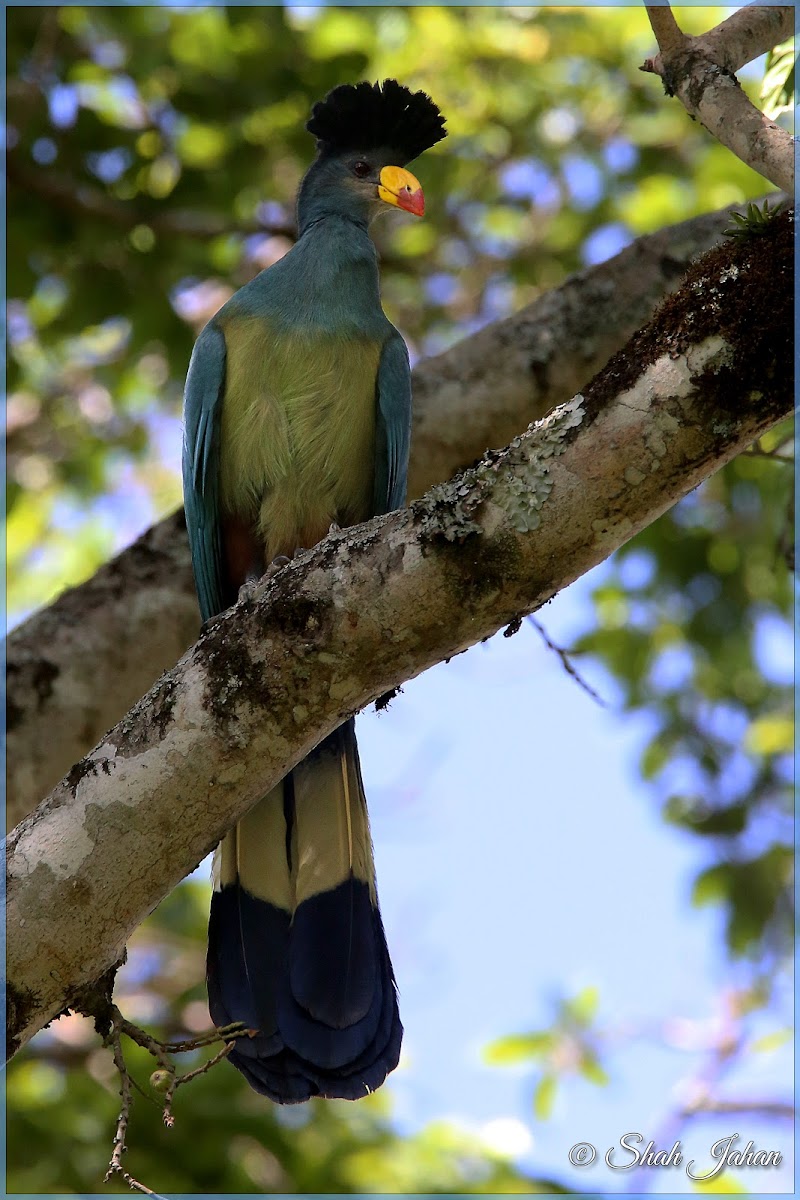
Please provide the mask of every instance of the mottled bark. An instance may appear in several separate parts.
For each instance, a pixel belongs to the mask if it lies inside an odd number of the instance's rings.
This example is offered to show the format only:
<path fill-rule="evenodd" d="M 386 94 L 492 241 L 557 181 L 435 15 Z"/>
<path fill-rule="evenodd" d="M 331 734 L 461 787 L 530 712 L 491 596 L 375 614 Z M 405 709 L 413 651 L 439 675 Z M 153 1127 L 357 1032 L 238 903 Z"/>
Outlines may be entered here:
<path fill-rule="evenodd" d="M 642 237 L 608 262 L 580 272 L 512 317 L 491 325 L 442 354 L 419 363 L 414 372 L 414 425 L 409 490 L 412 499 L 476 460 L 489 447 L 503 446 L 526 425 L 575 393 L 650 316 L 659 300 L 677 286 L 691 259 L 714 245 L 730 220 L 728 208 Z M 186 535 L 178 514 L 161 522 L 84 584 L 69 591 L 14 632 L 9 639 L 8 827 L 15 825 L 196 638 L 199 626 Z"/>
<path fill-rule="evenodd" d="M 9 1045 L 12 1053 L 120 957 L 128 935 L 168 890 L 199 862 L 231 824 L 342 719 L 394 686 L 532 612 L 650 522 L 793 408 L 792 222 L 784 215 L 766 236 L 720 247 L 692 268 L 683 287 L 586 388 L 513 442 L 449 484 L 436 486 L 410 508 L 327 538 L 258 586 L 251 597 L 217 619 L 185 656 L 11 835 L 8 846 Z M 753 324 L 752 313 L 769 313 L 769 319 Z"/>
<path fill-rule="evenodd" d="M 709 57 L 727 70 L 734 72 L 792 36 L 794 32 L 794 6 L 749 5 L 739 10 L 706 34 L 701 39 Z"/>
<path fill-rule="evenodd" d="M 11 828 L 148 688 L 162 671 L 173 665 L 198 635 L 200 624 L 182 510 L 158 524 L 94 575 L 89 585 L 67 590 L 52 604 L 35 615 L 9 636 L 7 664 L 7 824 Z"/>

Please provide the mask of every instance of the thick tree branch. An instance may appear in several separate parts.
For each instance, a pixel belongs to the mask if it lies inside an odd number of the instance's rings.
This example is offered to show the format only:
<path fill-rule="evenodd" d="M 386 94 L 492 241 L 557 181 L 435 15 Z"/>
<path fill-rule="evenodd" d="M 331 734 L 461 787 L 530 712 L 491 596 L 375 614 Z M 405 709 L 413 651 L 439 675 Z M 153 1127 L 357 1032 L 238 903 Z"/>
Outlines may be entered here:
<path fill-rule="evenodd" d="M 645 6 L 661 52 L 671 53 L 690 44 L 700 47 L 710 60 L 729 72 L 733 73 L 793 35 L 794 29 L 794 11 L 792 6 L 749 5 L 739 10 L 711 30 L 699 37 L 686 36 L 679 28 L 669 5 Z M 658 56 L 654 62 L 656 73 L 661 74 L 661 65 Z"/>
<path fill-rule="evenodd" d="M 789 215 L 782 216 L 766 236 L 720 247 L 691 269 L 684 286 L 583 392 L 450 484 L 437 486 L 413 507 L 328 538 L 261 583 L 252 597 L 221 616 L 189 652 L 8 839 L 8 907 L 9 1048 L 12 1052 L 68 1004 L 76 991 L 118 961 L 129 933 L 168 891 L 210 850 L 227 828 L 338 723 L 378 695 L 534 610 L 613 551 L 792 409 L 792 233 Z M 752 313 L 769 313 L 769 319 L 753 324 Z"/>
<path fill-rule="evenodd" d="M 719 25 L 702 36 L 702 41 L 709 57 L 730 72 L 735 72 L 748 63 L 791 37 L 794 31 L 794 9 L 792 5 L 780 6 L 748 5 L 733 14 Z"/>
<path fill-rule="evenodd" d="M 502 446 L 534 419 L 574 394 L 649 317 L 662 297 L 677 285 L 691 259 L 717 242 L 735 210 L 724 209 L 642 237 L 608 262 L 581 272 L 512 317 L 487 327 L 442 355 L 420 362 L 414 372 L 414 423 L 410 477 L 411 499 L 470 464 L 489 446 Z M 14 826 L 196 638 L 199 624 L 183 517 L 177 513 L 152 529 L 80 587 L 68 591 L 12 634 L 8 643 L 9 730 L 8 823 Z"/>
<path fill-rule="evenodd" d="M 678 97 L 690 115 L 701 122 L 709 132 L 743 161 L 783 190 L 794 192 L 794 143 L 790 134 L 768 119 L 750 102 L 734 74 L 737 67 L 789 37 L 793 29 L 793 10 L 788 7 L 768 8 L 747 7 L 709 33 L 700 37 L 686 37 L 679 29 L 669 6 L 646 6 L 660 52 L 654 58 L 646 60 L 641 69 L 661 76 L 668 95 Z"/>

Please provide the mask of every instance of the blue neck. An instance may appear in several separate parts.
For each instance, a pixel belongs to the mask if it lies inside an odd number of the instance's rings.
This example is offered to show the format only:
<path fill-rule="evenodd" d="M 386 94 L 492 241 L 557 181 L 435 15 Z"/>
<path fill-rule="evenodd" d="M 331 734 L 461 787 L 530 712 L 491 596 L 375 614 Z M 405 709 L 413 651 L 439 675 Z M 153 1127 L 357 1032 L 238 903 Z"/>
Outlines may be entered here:
<path fill-rule="evenodd" d="M 380 301 L 377 253 L 365 225 L 347 216 L 329 214 L 317 216 L 305 225 L 293 253 L 310 293 L 326 297 L 327 303 L 333 301 L 338 305 L 349 303 L 379 307 Z"/>
<path fill-rule="evenodd" d="M 341 215 L 320 215 L 305 223 L 301 235 L 287 255 L 257 276 L 250 286 L 252 299 L 269 311 L 272 320 L 288 328 L 308 330 L 315 329 L 336 333 L 357 331 L 365 336 L 376 335 L 383 329 L 385 318 L 381 307 L 377 253 L 365 227 Z"/>
<path fill-rule="evenodd" d="M 298 230 L 301 237 L 311 226 L 328 217 L 339 217 L 349 221 L 360 230 L 366 233 L 370 215 L 369 206 L 351 191 L 343 189 L 341 177 L 337 173 L 331 160 L 317 159 L 307 171 L 301 183 L 297 200 L 297 218 Z"/>

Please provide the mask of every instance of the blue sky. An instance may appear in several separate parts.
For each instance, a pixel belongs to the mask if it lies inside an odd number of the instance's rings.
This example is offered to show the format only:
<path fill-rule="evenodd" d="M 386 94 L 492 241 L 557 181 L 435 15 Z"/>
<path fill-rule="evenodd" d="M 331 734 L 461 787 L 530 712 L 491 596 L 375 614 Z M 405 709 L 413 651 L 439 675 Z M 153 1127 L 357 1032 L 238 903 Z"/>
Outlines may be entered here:
<path fill-rule="evenodd" d="M 406 1033 L 403 1064 L 391 1081 L 397 1124 L 408 1131 L 443 1116 L 473 1128 L 504 1117 L 526 1126 L 530 1143 L 518 1128 L 519 1161 L 536 1172 L 550 1172 L 578 1188 L 618 1190 L 630 1183 L 629 1173 L 570 1169 L 566 1152 L 580 1139 L 605 1150 L 631 1129 L 655 1139 L 676 1104 L 673 1088 L 705 1059 L 701 1053 L 661 1046 L 656 1036 L 626 1037 L 625 1027 L 649 1030 L 675 1017 L 706 1023 L 714 1018 L 723 981 L 731 982 L 730 967 L 721 956 L 721 913 L 713 908 L 695 909 L 689 902 L 692 879 L 703 862 L 696 840 L 664 824 L 635 767 L 646 721 L 595 703 L 566 673 L 530 624 L 509 640 L 498 636 L 409 683 L 385 714 L 365 713 L 359 720 L 359 740 L 376 845 L 381 903 L 399 986 Z M 556 996 L 594 985 L 600 990 L 599 1025 L 620 1031 L 609 1055 L 611 1082 L 602 1089 L 573 1076 L 562 1090 L 550 1121 L 534 1121 L 532 1109 L 533 1071 L 486 1066 L 480 1049 L 497 1036 L 549 1026 Z M 712 1163 L 708 1151 L 714 1140 L 736 1131 L 762 1149 L 780 1149 L 787 1167 L 740 1173 L 741 1182 L 758 1193 L 788 1188 L 791 1154 L 790 1128 L 750 1119 L 696 1121 L 682 1136 L 698 1163 Z M 785 1048 L 758 1056 L 722 1093 L 791 1097 L 791 1058 Z M 565 645 L 590 620 L 589 575 L 553 601 L 539 616 L 553 640 Z M 692 1191 L 683 1171 L 652 1172 L 650 1191 Z M 591 682 L 612 702 L 615 685 L 595 672 Z"/>

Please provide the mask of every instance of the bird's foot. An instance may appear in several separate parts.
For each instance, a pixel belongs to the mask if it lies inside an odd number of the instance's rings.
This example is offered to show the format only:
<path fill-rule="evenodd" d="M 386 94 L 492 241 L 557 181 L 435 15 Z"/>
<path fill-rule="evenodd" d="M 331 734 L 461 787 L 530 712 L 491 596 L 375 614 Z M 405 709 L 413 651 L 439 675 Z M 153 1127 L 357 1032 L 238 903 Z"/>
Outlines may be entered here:
<path fill-rule="evenodd" d="M 328 535 L 334 534 L 342 531 L 341 527 L 334 521 L 330 525 L 328 532 Z"/>
<path fill-rule="evenodd" d="M 251 600 L 261 583 L 271 578 L 283 567 L 291 561 L 287 556 L 277 556 L 270 562 L 262 575 L 254 573 L 248 575 L 238 592 L 237 602 L 241 602 Z"/>
<path fill-rule="evenodd" d="M 239 588 L 237 598 L 237 603 L 242 603 L 252 600 L 259 584 L 260 579 L 248 577 L 245 581 Z"/>
<path fill-rule="evenodd" d="M 273 577 L 277 572 L 290 563 L 291 559 L 287 556 L 283 555 L 278 555 L 269 563 L 263 577 L 268 579 Z"/>

